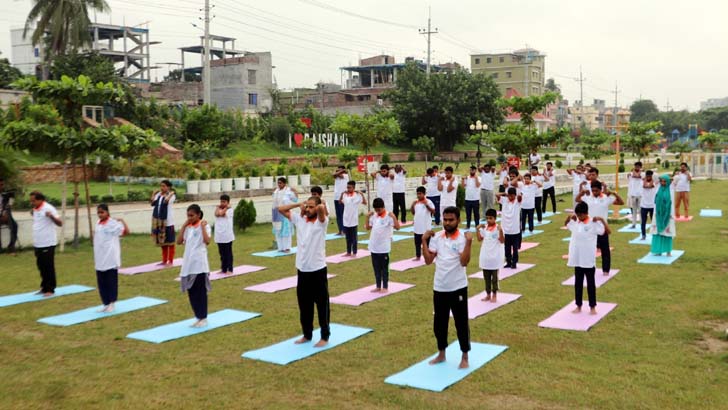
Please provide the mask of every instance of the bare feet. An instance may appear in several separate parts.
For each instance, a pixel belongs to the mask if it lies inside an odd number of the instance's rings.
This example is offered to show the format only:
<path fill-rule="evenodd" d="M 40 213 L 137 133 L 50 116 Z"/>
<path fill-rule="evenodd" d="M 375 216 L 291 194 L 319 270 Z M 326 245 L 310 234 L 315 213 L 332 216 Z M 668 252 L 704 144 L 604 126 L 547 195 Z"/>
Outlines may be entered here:
<path fill-rule="evenodd" d="M 300 344 L 307 343 L 311 341 L 311 339 L 308 339 L 304 337 L 301 337 L 301 338 L 295 341 L 294 343 L 296 344 Z"/>
<path fill-rule="evenodd" d="M 430 361 L 429 362 L 430 365 L 433 365 L 441 363 L 446 361 L 445 351 L 443 350 L 441 350 L 435 358 Z"/>
<path fill-rule="evenodd" d="M 352 255 L 351 253 L 347 253 L 342 256 L 346 257 L 351 257 Z"/>
<path fill-rule="evenodd" d="M 314 345 L 314 347 L 319 348 L 326 346 L 328 343 L 328 341 L 322 339 Z"/>
<path fill-rule="evenodd" d="M 482 298 L 481 300 L 485 302 L 490 301 L 491 298 L 490 294 L 487 294 L 486 297 Z"/>
<path fill-rule="evenodd" d="M 289 253 L 290 251 L 290 249 L 285 249 L 280 252 L 286 253 Z"/>
<path fill-rule="evenodd" d="M 496 303 L 497 301 L 497 296 L 494 292 L 493 295 L 490 301 L 492 303 Z"/>
<path fill-rule="evenodd" d="M 671 252 L 669 252 L 665 255 L 668 257 L 671 257 Z"/>
<path fill-rule="evenodd" d="M 419 261 L 420 259 L 420 257 L 416 257 L 411 260 L 413 261 Z"/>
<path fill-rule="evenodd" d="M 107 311 L 108 305 L 105 305 L 95 311 L 98 313 L 106 313 Z"/>
<path fill-rule="evenodd" d="M 610 272 L 608 271 L 604 272 L 603 271 L 603 276 L 609 276 Z"/>
<path fill-rule="evenodd" d="M 208 323 L 206 319 L 200 319 L 191 326 L 191 327 L 196 328 L 201 328 L 207 326 Z"/>
<path fill-rule="evenodd" d="M 388 291 L 388 289 L 386 288 L 382 288 L 380 292 L 383 293 L 387 293 Z"/>
<path fill-rule="evenodd" d="M 45 292 L 44 294 L 43 292 L 43 297 L 50 297 L 54 295 L 54 292 Z"/>
<path fill-rule="evenodd" d="M 369 292 L 376 293 L 377 293 L 381 291 L 381 289 L 380 288 L 377 288 L 373 289 Z"/>
<path fill-rule="evenodd" d="M 469 367 L 468 356 L 468 354 L 469 353 L 465 352 L 462 354 L 462 358 L 460 363 L 458 367 L 460 369 L 465 369 Z"/>
<path fill-rule="evenodd" d="M 581 308 L 582 307 L 578 306 L 573 310 L 572 309 L 572 313 L 581 313 Z"/>
<path fill-rule="evenodd" d="M 596 308 L 594 307 L 590 307 L 590 311 L 589 314 L 592 315 L 596 315 L 597 313 Z"/>
<path fill-rule="evenodd" d="M 115 311 L 115 306 L 114 302 L 111 302 L 106 308 L 105 312 L 107 313 L 111 313 Z"/>

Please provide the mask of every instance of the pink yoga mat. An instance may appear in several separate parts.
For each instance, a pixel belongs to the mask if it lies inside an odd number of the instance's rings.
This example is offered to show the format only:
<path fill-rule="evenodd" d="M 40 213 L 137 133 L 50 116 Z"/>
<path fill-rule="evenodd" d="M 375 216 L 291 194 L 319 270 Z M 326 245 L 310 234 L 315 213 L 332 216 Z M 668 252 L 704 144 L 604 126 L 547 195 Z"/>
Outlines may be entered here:
<path fill-rule="evenodd" d="M 352 291 L 344 293 L 330 299 L 331 303 L 353 306 L 359 306 L 365 303 L 396 293 L 406 290 L 415 286 L 414 284 L 409 284 L 393 282 L 388 282 L 388 293 L 372 292 L 376 285 L 372 285 Z"/>
<path fill-rule="evenodd" d="M 292 276 L 281 279 L 247 287 L 244 289 L 246 290 L 259 292 L 272 293 L 293 288 L 297 286 L 297 276 Z M 328 274 L 327 277 L 329 280 L 337 275 Z"/>
<path fill-rule="evenodd" d="M 693 216 L 687 216 L 689 217 L 682 216 L 681 217 L 677 217 L 674 219 L 678 222 L 687 222 L 692 220 L 693 218 Z"/>
<path fill-rule="evenodd" d="M 400 227 L 404 227 L 408 226 L 413 225 L 413 221 L 409 221 L 402 223 L 400 221 Z"/>
<path fill-rule="evenodd" d="M 211 272 L 209 277 L 211 281 L 215 280 L 228 278 L 237 276 L 258 271 L 266 269 L 266 267 L 257 266 L 249 265 L 241 265 L 233 268 L 233 274 L 223 274 L 219 271 Z M 174 279 L 179 282 L 180 278 L 178 277 Z"/>
<path fill-rule="evenodd" d="M 598 302 L 596 308 L 597 314 L 592 316 L 589 312 L 588 302 L 584 301 L 581 313 L 571 313 L 576 306 L 572 301 L 550 317 L 539 323 L 540 327 L 568 330 L 584 331 L 588 330 L 603 318 L 618 305 L 614 303 Z"/>
<path fill-rule="evenodd" d="M 401 272 L 411 269 L 421 267 L 426 265 L 425 262 L 424 257 L 421 257 L 420 260 L 416 261 L 411 258 L 406 259 L 395 262 L 390 264 L 390 270 Z"/>
<path fill-rule="evenodd" d="M 618 269 L 611 269 L 608 276 L 603 275 L 603 271 L 600 269 L 596 269 L 595 278 L 595 283 L 597 288 L 601 287 L 605 283 L 618 274 L 620 270 Z M 566 280 L 562 282 L 562 285 L 573 286 L 575 283 L 575 276 L 572 276 Z M 584 286 L 586 286 L 586 279 L 584 279 Z"/>
<path fill-rule="evenodd" d="M 597 250 L 596 257 L 601 257 L 601 252 L 598 248 Z M 562 259 L 567 260 L 568 260 L 568 254 L 564 254 L 563 256 L 562 254 Z M 610 246 L 610 250 L 615 250 L 613 249 L 615 248 Z"/>
<path fill-rule="evenodd" d="M 539 244 L 540 243 L 532 242 L 522 242 L 519 251 L 524 251 L 537 247 Z"/>
<path fill-rule="evenodd" d="M 486 291 L 473 296 L 468 299 L 468 316 L 471 320 L 488 313 L 520 298 L 521 294 L 497 293 L 497 301 L 494 303 L 487 301 L 480 300 L 486 296 Z"/>
<path fill-rule="evenodd" d="M 531 268 L 535 266 L 535 264 L 517 263 L 517 269 L 503 268 L 499 269 L 499 280 L 503 280 L 516 274 L 522 272 Z M 478 272 L 470 275 L 469 276 L 470 278 L 483 279 L 483 275 L 482 270 Z"/>
<path fill-rule="evenodd" d="M 358 250 L 356 256 L 346 257 L 344 253 L 339 254 L 330 256 L 326 258 L 326 262 L 335 264 L 342 263 L 363 258 L 371 256 L 369 250 Z"/>
<path fill-rule="evenodd" d="M 180 267 L 182 263 L 182 258 L 177 258 L 173 260 L 173 265 L 164 265 L 158 262 L 142 265 L 119 269 L 118 273 L 126 275 L 132 275 L 166 269 L 174 267 Z"/>

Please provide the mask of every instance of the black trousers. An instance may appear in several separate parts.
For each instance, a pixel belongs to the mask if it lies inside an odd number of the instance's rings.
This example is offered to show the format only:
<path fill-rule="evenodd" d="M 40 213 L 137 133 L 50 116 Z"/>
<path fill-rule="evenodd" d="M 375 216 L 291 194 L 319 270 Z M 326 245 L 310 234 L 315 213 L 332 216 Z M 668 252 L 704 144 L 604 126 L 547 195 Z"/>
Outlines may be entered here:
<path fill-rule="evenodd" d="M 535 197 L 535 209 L 537 217 L 537 222 L 542 222 L 542 197 Z"/>
<path fill-rule="evenodd" d="M 547 205 L 548 199 L 550 196 L 552 207 L 552 212 L 555 213 L 556 211 L 555 188 L 556 187 L 551 187 L 549 188 L 545 188 L 543 191 L 542 212 L 546 212 Z"/>
<path fill-rule="evenodd" d="M 475 222 L 475 226 L 479 225 L 480 220 L 479 209 L 479 200 L 466 200 L 465 203 L 466 216 L 467 228 L 470 229 L 471 220 L 471 216 L 473 217 Z"/>
<path fill-rule="evenodd" d="M 346 253 L 351 254 L 357 254 L 357 243 L 358 225 L 353 227 L 344 227 L 345 238 L 346 242 Z"/>
<path fill-rule="evenodd" d="M 393 193 L 393 212 L 396 218 L 400 218 L 400 210 L 401 212 L 401 217 L 400 221 L 403 223 L 406 222 L 406 215 L 407 211 L 406 210 L 405 193 Z"/>
<path fill-rule="evenodd" d="M 520 233 L 518 234 L 504 234 L 505 249 L 506 265 L 513 265 L 517 264 L 519 259 L 518 254 L 521 245 L 522 237 Z"/>
<path fill-rule="evenodd" d="M 54 293 L 56 286 L 56 274 L 54 260 L 55 246 L 50 246 L 52 247 L 35 248 L 36 264 L 41 276 L 41 281 L 40 288 L 43 293 Z"/>
<path fill-rule="evenodd" d="M 414 236 L 414 240 L 416 255 L 417 258 L 420 258 L 422 255 L 422 242 L 423 234 L 416 234 L 415 232 Z"/>
<path fill-rule="evenodd" d="M 468 297 L 467 286 L 458 290 L 450 292 L 433 291 L 434 317 L 434 332 L 437 342 L 438 350 L 442 351 L 446 349 L 448 345 L 448 330 L 451 311 L 454 319 L 454 320 L 461 351 L 466 352 L 470 351 L 470 339 L 468 309 Z"/>
<path fill-rule="evenodd" d="M 7 225 L 9 229 L 10 236 L 9 243 L 7 247 L 7 252 L 15 252 L 15 248 L 17 240 L 18 228 L 18 223 L 13 219 L 12 213 L 10 209 L 6 210 L 7 220 Z M 1 247 L 1 239 L 0 242 L 0 249 Z"/>
<path fill-rule="evenodd" d="M 300 321 L 304 337 L 310 341 L 312 338 L 313 328 L 314 304 L 318 312 L 319 325 L 321 329 L 321 339 L 327 341 L 330 335 L 330 311 L 327 272 L 326 266 L 318 271 L 308 272 L 297 271 L 297 296 L 300 314 Z"/>
<path fill-rule="evenodd" d="M 611 254 L 609 242 L 609 235 L 607 234 L 597 236 L 597 248 L 601 251 L 602 267 L 602 271 L 609 274 L 611 265 Z"/>
<path fill-rule="evenodd" d="M 336 199 L 334 202 L 335 208 L 335 212 L 338 230 L 338 232 L 339 232 L 343 233 L 344 231 L 343 219 L 344 209 L 344 205 L 340 200 Z"/>
<path fill-rule="evenodd" d="M 188 291 L 189 300 L 196 318 L 199 320 L 207 318 L 208 304 L 207 290 L 206 283 L 207 273 L 201 273 L 196 275 L 192 286 Z"/>
<path fill-rule="evenodd" d="M 582 307 L 583 295 L 583 287 L 584 279 L 586 276 L 588 298 L 590 307 L 596 307 L 597 302 L 596 299 L 595 271 L 595 267 L 587 268 L 575 267 L 575 302 L 578 307 Z"/>
<path fill-rule="evenodd" d="M 232 248 L 233 242 L 226 243 L 217 243 L 220 256 L 221 264 L 221 271 L 225 273 L 233 273 L 233 255 Z"/>
<path fill-rule="evenodd" d="M 104 271 L 96 271 L 98 289 L 103 304 L 106 305 L 117 301 L 118 293 L 118 269 L 111 269 Z"/>
<path fill-rule="evenodd" d="M 641 224 L 641 233 L 643 237 L 646 236 L 646 226 L 648 214 L 650 218 L 651 221 L 653 217 L 654 219 L 654 208 L 641 208 L 640 210 Z"/>
<path fill-rule="evenodd" d="M 376 288 L 381 288 L 388 289 L 389 271 L 389 253 L 371 253 L 371 259 L 375 277 Z"/>
<path fill-rule="evenodd" d="M 435 209 L 434 214 L 435 224 L 439 225 L 441 216 L 440 211 L 440 202 L 441 196 L 433 196 L 431 197 L 427 197 L 427 199 L 431 200 L 433 204 Z"/>
<path fill-rule="evenodd" d="M 534 230 L 534 209 L 521 209 L 521 231 L 524 232 L 526 228 L 526 223 L 528 220 L 528 226 L 530 232 Z"/>
<path fill-rule="evenodd" d="M 484 269 L 482 270 L 485 282 L 485 291 L 489 296 L 491 292 L 495 293 L 499 290 L 498 269 L 492 270 L 488 270 Z"/>

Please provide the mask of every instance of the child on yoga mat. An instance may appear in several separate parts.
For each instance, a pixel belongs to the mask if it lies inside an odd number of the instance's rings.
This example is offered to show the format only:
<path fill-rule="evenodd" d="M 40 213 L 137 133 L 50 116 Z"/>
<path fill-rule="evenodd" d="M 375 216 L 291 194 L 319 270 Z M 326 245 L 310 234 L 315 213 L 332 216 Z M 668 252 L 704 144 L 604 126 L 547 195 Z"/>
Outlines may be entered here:
<path fill-rule="evenodd" d="M 424 233 L 432 228 L 432 217 L 436 212 L 436 208 L 433 202 L 426 196 L 427 190 L 426 186 L 421 186 L 416 189 L 417 200 L 414 201 L 411 206 L 411 210 L 414 219 L 413 226 L 415 250 L 416 250 L 416 257 L 412 260 L 416 261 L 420 260 L 422 253 L 422 238 Z"/>
<path fill-rule="evenodd" d="M 504 257 L 504 234 L 502 229 L 496 222 L 497 212 L 493 209 L 488 209 L 485 214 L 486 220 L 486 224 L 481 224 L 476 228 L 478 240 L 483 243 L 480 250 L 479 267 L 482 269 L 485 282 L 486 297 L 481 301 L 490 301 L 494 304 L 497 300 L 497 293 L 499 289 L 498 274 L 498 270 L 502 266 Z"/>
<path fill-rule="evenodd" d="M 234 211 L 230 204 L 230 196 L 224 193 L 220 198 L 220 203 L 215 209 L 214 213 L 215 217 L 214 236 L 214 240 L 218 247 L 221 263 L 221 274 L 233 274 L 233 257 L 232 246 L 235 239 L 233 225 L 233 217 Z"/>
<path fill-rule="evenodd" d="M 392 212 L 388 212 L 385 208 L 385 204 L 383 198 L 375 198 L 373 202 L 374 211 L 369 211 L 366 221 L 366 229 L 371 231 L 370 238 L 368 246 L 370 253 L 375 276 L 376 288 L 371 291 L 387 293 L 388 289 L 389 269 L 389 255 L 391 248 L 393 229 L 400 229 L 400 223 L 398 219 Z"/>
<path fill-rule="evenodd" d="M 610 230 L 605 219 L 599 216 L 589 217 L 589 205 L 585 202 L 577 202 L 574 213 L 566 217 L 565 225 L 571 233 L 567 266 L 575 268 L 575 301 L 576 307 L 572 313 L 581 313 L 583 294 L 583 282 L 586 277 L 587 289 L 590 310 L 590 314 L 595 315 L 597 306 L 595 277 L 596 263 L 596 252 L 597 236 L 609 234 Z"/>
<path fill-rule="evenodd" d="M 521 206 L 522 196 L 517 194 L 516 187 L 508 187 L 506 193 L 497 193 L 497 201 L 502 205 L 501 218 L 501 224 L 505 238 L 505 257 L 506 261 L 504 268 L 516 269 L 518 261 L 518 252 L 520 248 L 522 239 L 520 218 L 521 216 Z"/>
<path fill-rule="evenodd" d="M 343 204 L 343 231 L 345 235 L 346 245 L 346 252 L 345 256 L 356 256 L 357 252 L 357 241 L 358 229 L 359 209 L 360 205 L 367 205 L 366 199 L 362 193 L 355 190 L 356 186 L 356 182 L 352 180 L 347 182 L 346 189 L 337 200 L 339 203 Z"/>
<path fill-rule="evenodd" d="M 121 265 L 121 251 L 119 237 L 129 234 L 129 229 L 125 221 L 121 219 L 112 219 L 110 216 L 108 205 L 102 203 L 97 206 L 97 214 L 99 219 L 96 225 L 93 239 L 94 261 L 98 287 L 103 306 L 98 312 L 109 313 L 114 311 L 118 293 L 118 270 Z"/>
<path fill-rule="evenodd" d="M 207 315 L 208 299 L 207 294 L 211 289 L 209 277 L 209 266 L 207 250 L 207 246 L 210 242 L 211 228 L 203 218 L 203 213 L 198 204 L 192 204 L 187 209 L 187 219 L 180 231 L 177 241 L 178 245 L 185 245 L 183 260 L 180 275 L 181 290 L 188 293 L 191 306 L 197 320 L 191 327 L 200 328 L 207 325 Z"/>

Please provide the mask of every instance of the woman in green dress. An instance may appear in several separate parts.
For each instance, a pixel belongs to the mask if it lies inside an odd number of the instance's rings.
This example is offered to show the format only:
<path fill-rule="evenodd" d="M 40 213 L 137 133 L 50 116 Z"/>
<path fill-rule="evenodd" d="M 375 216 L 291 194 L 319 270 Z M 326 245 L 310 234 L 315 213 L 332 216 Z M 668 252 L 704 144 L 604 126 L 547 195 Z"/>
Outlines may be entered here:
<path fill-rule="evenodd" d="M 660 256 L 665 252 L 667 256 L 671 256 L 671 252 L 673 248 L 673 239 L 675 236 L 675 224 L 673 204 L 673 195 L 671 182 L 668 174 L 665 174 L 660 177 L 660 185 L 655 198 L 655 212 L 652 225 L 652 234 L 651 253 Z"/>

